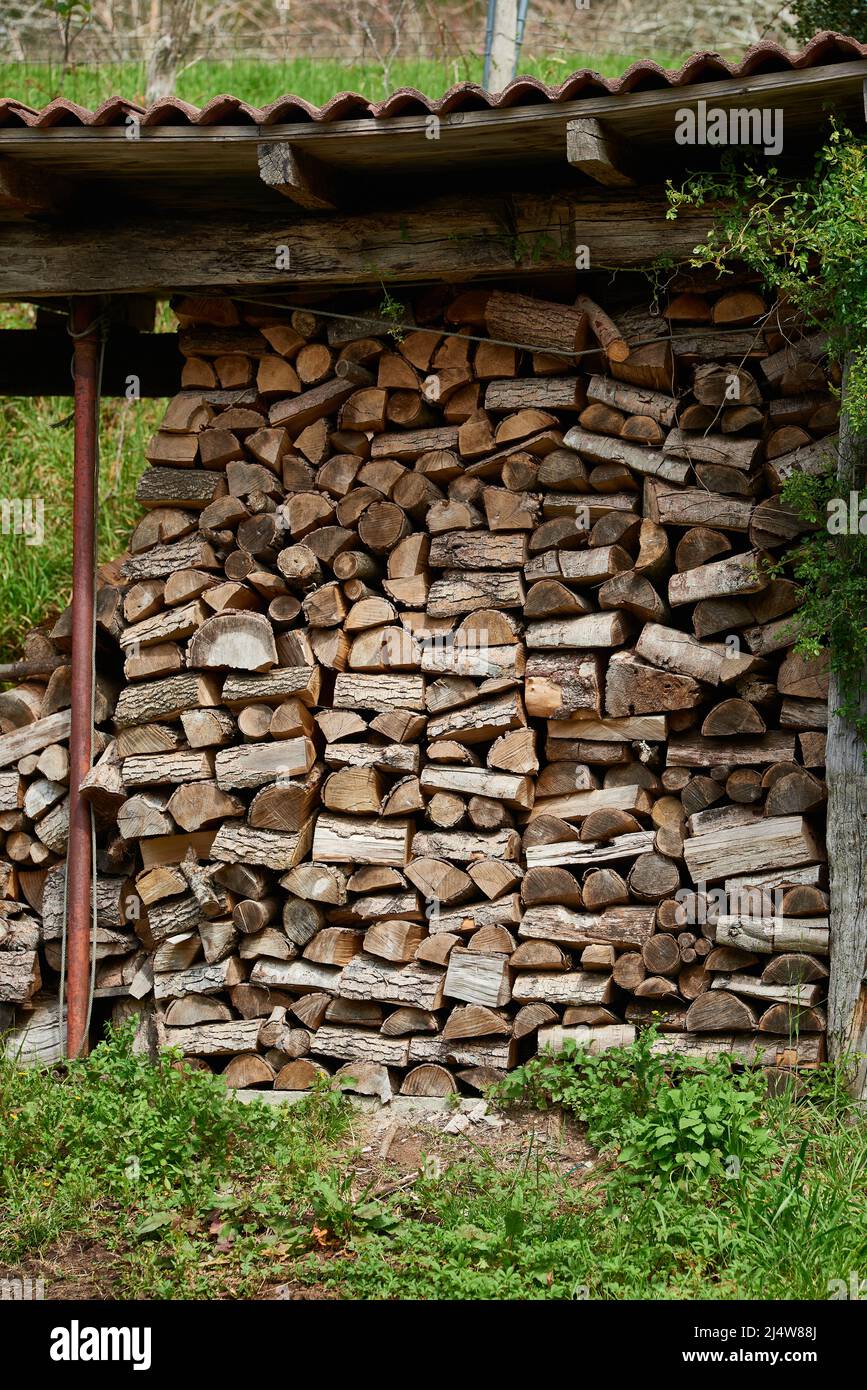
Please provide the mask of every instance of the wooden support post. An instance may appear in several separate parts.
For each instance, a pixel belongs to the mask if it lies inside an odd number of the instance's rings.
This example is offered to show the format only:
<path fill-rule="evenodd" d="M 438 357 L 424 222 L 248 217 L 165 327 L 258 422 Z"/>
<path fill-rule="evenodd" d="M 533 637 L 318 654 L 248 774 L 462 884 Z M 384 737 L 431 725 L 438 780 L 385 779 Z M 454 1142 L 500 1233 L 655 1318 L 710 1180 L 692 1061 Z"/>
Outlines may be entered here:
<path fill-rule="evenodd" d="M 91 963 L 90 958 L 92 874 L 90 806 L 78 791 L 92 764 L 92 746 L 94 671 L 95 523 L 98 476 L 97 461 L 99 332 L 96 324 L 99 308 L 97 300 L 83 297 L 73 303 L 74 358 L 74 433 L 72 667 L 67 905 L 67 1055 L 74 1057 L 86 1052 Z"/>
<path fill-rule="evenodd" d="M 831 940 L 828 1028 L 829 1055 L 839 1059 L 848 1053 L 861 1054 L 853 1084 L 853 1092 L 861 1098 L 867 1089 L 867 1063 L 862 1056 L 867 1050 L 867 987 L 864 982 L 867 929 L 867 771 L 862 740 L 851 723 L 836 713 L 843 697 L 838 680 L 832 672 L 830 687 L 826 764 L 828 791 L 827 841 L 830 876 L 830 918 Z M 840 431 L 837 475 L 842 495 L 862 487 L 867 453 L 867 440 L 855 437 L 844 416 Z M 851 358 L 846 365 L 842 392 L 844 401 L 851 371 Z M 862 683 L 862 708 L 867 708 L 867 691 Z"/>

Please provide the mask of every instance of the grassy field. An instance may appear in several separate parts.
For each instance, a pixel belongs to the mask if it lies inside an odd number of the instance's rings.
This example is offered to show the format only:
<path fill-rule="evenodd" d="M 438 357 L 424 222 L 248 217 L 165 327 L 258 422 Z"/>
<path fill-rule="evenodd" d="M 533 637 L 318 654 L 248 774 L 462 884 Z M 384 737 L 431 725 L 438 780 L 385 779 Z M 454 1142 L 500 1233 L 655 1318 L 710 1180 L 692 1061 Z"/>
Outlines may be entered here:
<path fill-rule="evenodd" d="M 69 600 L 71 584 L 72 493 L 72 401 L 68 398 L 26 398 L 0 397 L 0 433 L 2 456 L 0 491 L 3 499 L 41 502 L 44 509 L 44 536 L 42 544 L 32 544 L 22 535 L 0 533 L 0 662 L 18 659 L 26 632 L 55 613 Z M 134 496 L 137 479 L 145 465 L 144 450 L 164 408 L 164 401 L 129 402 L 107 398 L 102 402 L 99 529 L 99 558 L 103 562 L 123 552 L 140 511 Z M 22 307 L 1 306 L 0 328 L 27 326 L 28 311 Z"/>
<path fill-rule="evenodd" d="M 0 661 L 17 660 L 25 632 L 51 616 L 69 600 L 71 584 L 72 493 L 72 400 L 64 398 L 39 399 L 1 398 L 0 403 L 0 430 L 3 436 L 3 497 L 43 499 L 45 524 L 43 545 L 31 545 L 21 535 L 0 535 Z M 155 402 L 127 403 L 107 399 L 102 408 L 99 531 L 99 556 L 102 563 L 125 550 L 133 524 L 140 514 L 134 495 L 137 478 L 145 466 L 144 447 L 159 418 L 160 408 Z"/>
<path fill-rule="evenodd" d="M 217 94 L 229 93 L 256 105 L 264 105 L 287 93 L 298 95 L 315 104 L 321 104 L 340 91 L 356 91 L 372 99 L 379 99 L 392 90 L 409 85 L 435 98 L 460 81 L 482 82 L 482 58 L 471 56 L 446 63 L 433 60 L 395 61 L 387 77 L 379 65 L 350 66 L 336 61 L 299 58 L 284 62 L 266 63 L 250 59 L 231 62 L 196 62 L 180 75 L 176 95 L 193 104 L 201 105 Z M 38 107 L 59 95 L 93 109 L 111 95 L 120 95 L 143 102 L 144 70 L 140 64 L 95 67 L 82 65 L 61 76 L 60 70 L 41 64 L 0 64 L 0 94 Z M 573 71 L 587 67 L 612 78 L 626 70 L 638 55 L 575 52 L 567 55 L 527 57 L 520 64 L 521 74 L 535 75 L 549 83 L 559 83 Z M 688 55 L 657 51 L 641 54 L 666 67 L 678 67 Z"/>
<path fill-rule="evenodd" d="M 123 1031 L 61 1077 L 0 1065 L 0 1268 L 5 1276 L 44 1278 L 46 1298 L 88 1298 L 609 1299 L 824 1299 L 867 1265 L 867 1138 L 831 1071 L 821 1069 L 798 1104 L 787 1095 L 768 1100 L 761 1074 L 734 1078 L 718 1063 L 697 1074 L 668 1077 L 641 1041 L 623 1052 L 537 1064 L 508 1084 L 522 1108 L 446 1130 L 447 1116 L 400 1119 L 386 1110 L 358 1113 L 340 1093 L 324 1088 L 295 1106 L 241 1105 L 216 1077 L 164 1061 L 156 1068 L 131 1052 L 131 1033 Z"/>

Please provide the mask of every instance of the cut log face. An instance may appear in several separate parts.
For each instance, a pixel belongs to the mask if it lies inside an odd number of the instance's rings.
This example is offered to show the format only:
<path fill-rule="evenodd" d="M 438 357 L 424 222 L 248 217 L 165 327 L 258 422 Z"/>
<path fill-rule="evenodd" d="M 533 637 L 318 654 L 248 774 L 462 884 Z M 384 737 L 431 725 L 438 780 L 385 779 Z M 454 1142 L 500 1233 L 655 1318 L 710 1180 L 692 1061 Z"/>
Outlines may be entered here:
<path fill-rule="evenodd" d="M 650 315 L 637 287 L 600 300 L 438 283 L 403 305 L 404 334 L 359 303 L 355 318 L 204 295 L 179 301 L 183 383 L 147 447 L 138 493 L 145 510 L 123 559 L 101 570 L 97 603 L 97 681 L 93 764 L 80 787 L 97 825 L 96 988 L 118 1019 L 141 1007 L 140 1046 L 173 1043 L 236 1086 L 307 1090 L 323 1076 L 378 1098 L 480 1089 L 543 1046 L 621 1047 L 659 1015 L 663 1048 L 795 1065 L 821 1057 L 832 943 L 825 843 L 830 663 L 795 655 L 800 590 L 785 565 L 805 526 L 780 489 L 795 469 L 816 473 L 835 450 L 837 371 L 821 335 L 798 341 L 788 308 L 762 303 L 749 280 L 680 274 L 661 313 Z M 24 660 L 0 697 L 0 1022 L 38 1058 L 57 1055 L 58 1020 L 42 1019 L 43 998 L 55 1003 L 63 924 L 64 856 L 79 779 L 70 773 L 71 614 L 27 638 Z M 299 204 L 334 204 L 334 190 L 291 149 L 274 185 Z M 592 145 L 591 173 L 617 164 L 603 128 L 570 121 L 569 157 Z M 455 208 L 440 231 L 427 245 L 447 247 Z"/>
<path fill-rule="evenodd" d="M 568 718 L 579 710 L 588 710 L 596 714 L 601 714 L 600 663 L 598 657 L 567 656 L 532 656 L 527 663 L 525 674 L 525 699 L 527 714 L 534 717 L 549 718 Z"/>
<path fill-rule="evenodd" d="M 758 1022 L 756 1011 L 742 999 L 728 992 L 706 992 L 693 1001 L 686 1015 L 686 1029 L 691 1032 L 734 1033 L 750 1032 L 756 1029 Z"/>
<path fill-rule="evenodd" d="M 702 702 L 703 693 L 698 681 L 688 675 L 662 670 L 651 664 L 642 661 L 630 653 L 614 653 L 609 663 L 605 687 L 605 712 L 609 715 L 620 717 L 693 708 Z"/>

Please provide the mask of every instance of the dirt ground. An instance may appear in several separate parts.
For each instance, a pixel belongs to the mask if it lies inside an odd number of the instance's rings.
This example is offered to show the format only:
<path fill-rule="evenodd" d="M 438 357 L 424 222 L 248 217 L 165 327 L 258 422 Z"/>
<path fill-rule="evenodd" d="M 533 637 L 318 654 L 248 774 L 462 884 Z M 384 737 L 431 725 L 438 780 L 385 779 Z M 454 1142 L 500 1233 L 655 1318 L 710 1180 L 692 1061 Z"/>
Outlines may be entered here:
<path fill-rule="evenodd" d="M 433 1109 L 404 1098 L 394 1105 L 367 1104 L 353 1109 L 350 1128 L 341 1145 L 352 1177 L 352 1190 L 357 1196 L 384 1197 L 410 1187 L 420 1175 L 482 1156 L 504 1170 L 513 1170 L 529 1158 L 580 1183 L 594 1166 L 596 1157 L 572 1123 L 556 1112 L 499 1113 L 483 1100 L 466 1101 L 462 1110 Z M 110 1301 L 119 1297 L 115 1253 L 98 1241 L 73 1235 L 56 1242 L 41 1258 L 30 1258 L 4 1274 L 24 1279 L 44 1279 L 46 1296 L 53 1300 Z M 313 1300 L 335 1297 L 324 1288 L 288 1282 L 268 1285 L 259 1296 L 267 1300 Z"/>
<path fill-rule="evenodd" d="M 41 1258 L 29 1257 L 18 1266 L 4 1272 L 4 1277 L 44 1281 L 45 1298 L 54 1301 L 111 1301 L 119 1297 L 115 1268 L 116 1254 L 98 1241 L 71 1234 L 55 1242 Z"/>
<path fill-rule="evenodd" d="M 593 1153 L 574 1126 L 556 1112 L 503 1115 L 482 1099 L 468 1102 L 460 1111 L 433 1111 L 401 1101 L 400 1108 L 385 1106 L 359 1112 L 353 1117 L 354 1141 L 360 1150 L 352 1165 L 361 1186 L 373 1182 L 372 1193 L 382 1196 L 397 1184 L 408 1185 L 422 1169 L 422 1165 L 438 1162 L 443 1166 L 478 1157 L 480 1150 L 499 1167 L 511 1170 L 531 1153 L 553 1171 L 563 1173 L 575 1168 L 587 1169 L 593 1162 Z"/>
<path fill-rule="evenodd" d="M 596 1155 L 580 1134 L 577 1126 L 560 1114 L 535 1112 L 502 1114 L 483 1100 L 466 1101 L 461 1110 L 433 1110 L 402 1097 L 396 1105 L 366 1107 L 353 1113 L 351 1129 L 344 1142 L 353 1178 L 352 1190 L 357 1196 L 382 1197 L 407 1189 L 421 1175 L 465 1161 L 483 1158 L 503 1170 L 514 1171 L 529 1159 L 540 1162 L 550 1170 L 581 1183 L 596 1164 Z M 285 1283 L 263 1292 L 263 1298 L 302 1300 L 335 1297 L 326 1289 Z"/>

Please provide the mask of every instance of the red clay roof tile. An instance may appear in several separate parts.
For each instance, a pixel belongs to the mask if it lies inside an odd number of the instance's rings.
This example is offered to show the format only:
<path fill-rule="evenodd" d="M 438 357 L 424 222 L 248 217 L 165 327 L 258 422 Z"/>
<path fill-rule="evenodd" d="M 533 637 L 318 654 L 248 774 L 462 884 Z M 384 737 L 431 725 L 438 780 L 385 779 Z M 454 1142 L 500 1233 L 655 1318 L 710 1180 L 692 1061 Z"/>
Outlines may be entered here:
<path fill-rule="evenodd" d="M 500 93 L 490 93 L 473 83 L 460 83 L 435 100 L 412 88 L 398 89 L 382 101 L 372 102 L 357 93 L 340 92 L 319 108 L 298 96 L 286 95 L 259 109 L 232 95 L 217 95 L 199 109 L 175 97 L 161 99 L 145 109 L 119 96 L 111 97 L 93 112 L 61 97 L 36 110 L 13 98 L 0 98 L 0 127 L 50 129 L 55 127 L 123 125 L 130 113 L 140 116 L 142 126 L 276 125 L 309 122 L 323 124 L 349 120 L 376 120 L 416 114 L 448 115 L 456 112 L 489 109 L 493 111 L 565 102 L 606 95 L 626 95 L 635 91 L 680 87 L 766 73 L 796 71 L 867 58 L 867 44 L 836 33 L 824 32 L 814 37 L 799 53 L 789 53 L 769 40 L 756 45 L 734 66 L 717 53 L 696 53 L 677 71 L 667 71 L 650 61 L 637 61 L 618 78 L 608 79 L 589 69 L 578 70 L 553 87 L 532 76 L 518 77 Z"/>

